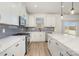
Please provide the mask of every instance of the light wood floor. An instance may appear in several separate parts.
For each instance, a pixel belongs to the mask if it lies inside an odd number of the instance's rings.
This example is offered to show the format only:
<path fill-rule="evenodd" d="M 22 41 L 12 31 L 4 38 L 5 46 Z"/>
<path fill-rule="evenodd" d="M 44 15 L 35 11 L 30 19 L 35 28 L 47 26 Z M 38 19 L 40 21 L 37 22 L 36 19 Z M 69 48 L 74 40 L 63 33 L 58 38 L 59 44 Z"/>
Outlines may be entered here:
<path fill-rule="evenodd" d="M 47 43 L 43 42 L 35 42 L 37 43 L 33 42 L 32 42 L 29 48 L 30 48 L 28 52 L 27 51 L 27 56 L 49 56 L 48 48 Z"/>

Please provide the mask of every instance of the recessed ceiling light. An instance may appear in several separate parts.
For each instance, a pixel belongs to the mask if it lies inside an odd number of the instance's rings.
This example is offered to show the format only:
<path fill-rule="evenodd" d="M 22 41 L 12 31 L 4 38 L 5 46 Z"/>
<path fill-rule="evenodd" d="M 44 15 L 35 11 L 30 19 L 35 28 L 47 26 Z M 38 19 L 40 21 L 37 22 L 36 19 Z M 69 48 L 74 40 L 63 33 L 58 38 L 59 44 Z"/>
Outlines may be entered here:
<path fill-rule="evenodd" d="M 37 6 L 39 5 L 34 5 L 35 8 L 39 7 Z"/>

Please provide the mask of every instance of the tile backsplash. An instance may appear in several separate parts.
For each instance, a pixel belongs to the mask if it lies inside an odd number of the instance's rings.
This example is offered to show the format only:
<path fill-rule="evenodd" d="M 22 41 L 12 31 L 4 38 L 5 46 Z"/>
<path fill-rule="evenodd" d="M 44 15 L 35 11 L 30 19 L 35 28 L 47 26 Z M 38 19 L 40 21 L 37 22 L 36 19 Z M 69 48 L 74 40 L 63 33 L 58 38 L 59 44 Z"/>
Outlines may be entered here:
<path fill-rule="evenodd" d="M 34 27 L 30 27 L 26 30 L 29 32 L 37 32 L 35 31 L 42 32 L 53 32 L 54 31 L 54 27 L 50 27 L 38 28 Z"/>
<path fill-rule="evenodd" d="M 22 31 L 21 28 L 20 28 L 17 26 L 5 25 L 0 24 L 0 38 L 6 37 L 11 35 Z"/>

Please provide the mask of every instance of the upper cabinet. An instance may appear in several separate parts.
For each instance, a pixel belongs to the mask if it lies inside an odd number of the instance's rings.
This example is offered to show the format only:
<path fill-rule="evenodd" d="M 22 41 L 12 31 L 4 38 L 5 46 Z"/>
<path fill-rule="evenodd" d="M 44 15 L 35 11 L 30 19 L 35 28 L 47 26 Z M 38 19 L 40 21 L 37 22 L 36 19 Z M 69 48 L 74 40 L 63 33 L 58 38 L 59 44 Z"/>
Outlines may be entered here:
<path fill-rule="evenodd" d="M 32 14 L 30 15 L 29 16 L 29 26 L 32 27 L 36 27 L 40 26 L 43 27 L 55 27 L 55 16 L 54 15 L 46 14 Z M 40 24 L 38 24 L 39 22 Z M 40 22 L 41 22 L 42 23 L 40 23 Z"/>
<path fill-rule="evenodd" d="M 45 23 L 46 27 L 55 27 L 55 18 L 56 20 L 55 15 L 49 14 L 48 14 L 45 20 L 46 21 L 46 25 Z"/>
<path fill-rule="evenodd" d="M 21 3 L 13 3 L 9 2 L 11 3 L 8 2 L 6 3 L 0 3 L 0 23 L 4 24 L 15 25 L 19 25 L 19 16 L 21 16 L 25 15 L 26 12 L 25 7 L 23 7 Z"/>
<path fill-rule="evenodd" d="M 35 16 L 33 15 L 29 15 L 29 27 L 36 27 L 36 23 Z"/>

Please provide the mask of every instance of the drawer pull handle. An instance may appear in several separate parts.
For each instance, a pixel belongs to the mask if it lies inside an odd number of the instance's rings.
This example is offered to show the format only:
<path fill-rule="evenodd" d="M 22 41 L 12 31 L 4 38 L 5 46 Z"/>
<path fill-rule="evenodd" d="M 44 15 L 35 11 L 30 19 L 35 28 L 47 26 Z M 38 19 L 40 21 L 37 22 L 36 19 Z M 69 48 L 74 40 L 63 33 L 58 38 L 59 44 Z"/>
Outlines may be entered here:
<path fill-rule="evenodd" d="M 60 56 L 64 56 L 63 55 L 60 51 Z"/>
<path fill-rule="evenodd" d="M 14 56 L 14 54 L 11 55 Z"/>
<path fill-rule="evenodd" d="M 18 47 L 20 45 L 18 44 L 15 46 Z"/>
<path fill-rule="evenodd" d="M 24 39 L 23 40 L 24 42 Z"/>
<path fill-rule="evenodd" d="M 72 56 L 70 53 L 66 52 L 69 56 Z"/>
<path fill-rule="evenodd" d="M 5 53 L 4 56 L 7 56 L 7 53 Z"/>

